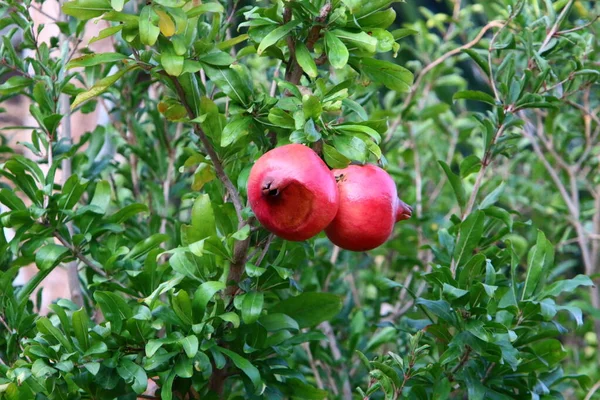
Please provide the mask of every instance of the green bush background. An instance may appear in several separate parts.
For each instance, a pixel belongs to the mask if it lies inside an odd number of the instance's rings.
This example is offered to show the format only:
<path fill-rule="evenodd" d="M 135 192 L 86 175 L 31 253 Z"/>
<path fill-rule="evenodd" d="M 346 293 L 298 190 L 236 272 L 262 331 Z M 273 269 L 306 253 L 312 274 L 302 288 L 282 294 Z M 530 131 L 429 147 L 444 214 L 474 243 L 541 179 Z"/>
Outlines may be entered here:
<path fill-rule="evenodd" d="M 48 44 L 39 43 L 27 8 L 38 3 L 0 0 L 4 34 L 0 53 L 1 101 L 20 95 L 30 98 L 31 141 L 21 144 L 36 156 L 34 162 L 6 146 L 11 127 L 3 129 L 0 225 L 16 232 L 11 241 L 0 233 L 0 399 L 261 398 L 564 399 L 593 397 L 598 387 L 599 290 L 595 287 L 600 261 L 599 98 L 598 1 L 442 1 L 395 3 L 385 0 L 234 2 L 79 0 L 64 2 L 59 35 Z M 393 176 L 402 199 L 416 209 L 411 220 L 398 224 L 388 244 L 368 253 L 352 253 L 332 247 L 323 234 L 305 243 L 282 242 L 259 226 L 246 205 L 245 185 L 251 163 L 269 149 L 292 141 L 312 146 L 332 168 L 354 162 L 380 163 Z M 49 316 L 40 316 L 30 295 L 53 268 L 70 268 L 71 298 L 56 301 Z M 101 18 L 113 24 L 99 36 L 115 38 L 115 52 L 77 56 L 71 51 L 85 30 L 85 20 Z M 106 106 L 111 120 L 72 143 L 65 128 L 71 111 L 87 112 Z M 40 272 L 22 287 L 12 284 L 20 267 L 34 263 Z M 67 178 L 54 179 L 58 168 Z M 23 36 L 16 46 L 10 38 Z"/>

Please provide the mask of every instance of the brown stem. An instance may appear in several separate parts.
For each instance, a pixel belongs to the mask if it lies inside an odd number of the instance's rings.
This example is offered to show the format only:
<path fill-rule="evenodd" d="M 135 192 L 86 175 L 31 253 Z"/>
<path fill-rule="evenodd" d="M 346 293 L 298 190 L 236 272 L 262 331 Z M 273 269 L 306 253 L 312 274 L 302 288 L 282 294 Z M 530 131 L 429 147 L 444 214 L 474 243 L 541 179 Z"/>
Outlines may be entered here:
<path fill-rule="evenodd" d="M 321 9 L 319 15 L 315 18 L 315 22 L 309 31 L 306 41 L 306 46 L 310 52 L 313 50 L 316 43 L 320 37 L 321 31 L 332 7 L 330 2 L 327 2 Z M 287 64 L 287 68 L 285 78 L 287 81 L 296 85 L 298 85 L 303 74 L 303 70 L 298 63 L 295 54 L 295 40 L 290 36 L 288 36 L 287 41 L 290 57 Z M 292 13 L 291 7 L 289 5 L 285 7 L 283 18 L 285 24 L 291 21 Z M 322 64 L 325 61 L 319 60 Z"/>
<path fill-rule="evenodd" d="M 245 223 L 242 216 L 243 207 L 240 195 L 225 171 L 223 165 L 216 152 L 212 144 L 198 123 L 193 123 L 193 128 L 194 132 L 200 139 L 208 155 L 211 159 L 218 179 L 222 182 L 235 208 L 238 219 L 238 228 L 244 227 Z M 170 76 L 169 77 L 174 85 L 180 99 L 185 108 L 190 119 L 196 118 L 196 115 L 187 102 L 185 96 L 185 91 L 176 77 Z"/>

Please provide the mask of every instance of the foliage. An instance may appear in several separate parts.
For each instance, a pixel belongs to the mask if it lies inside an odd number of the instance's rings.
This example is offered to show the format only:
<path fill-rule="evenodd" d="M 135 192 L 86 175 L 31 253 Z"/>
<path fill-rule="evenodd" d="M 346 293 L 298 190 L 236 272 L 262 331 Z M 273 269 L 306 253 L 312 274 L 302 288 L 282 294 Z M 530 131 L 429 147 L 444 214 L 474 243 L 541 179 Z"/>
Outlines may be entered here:
<path fill-rule="evenodd" d="M 235 3 L 184 1 L 70 0 L 61 6 L 68 19 L 56 22 L 62 35 L 42 43 L 29 15 L 30 1 L 1 0 L 2 28 L 9 28 L 2 42 L 0 72 L 13 74 L 0 87 L 2 100 L 26 95 L 34 123 L 27 149 L 41 161 L 10 153 L 1 167 L 0 224 L 15 231 L 12 239 L 0 230 L 0 397 L 10 399 L 47 398 L 134 399 L 156 383 L 149 398 L 340 398 L 485 399 L 582 397 L 598 377 L 595 349 L 565 346 L 587 340 L 593 346 L 600 330 L 592 325 L 600 304 L 593 282 L 599 262 L 600 215 L 598 85 L 597 3 L 568 0 L 554 2 L 498 0 L 477 4 L 450 2 L 450 14 L 387 0 L 307 1 Z M 291 142 L 309 145 L 333 168 L 364 162 L 380 163 L 395 177 L 403 199 L 416 206 L 413 220 L 399 224 L 387 245 L 369 253 L 349 253 L 335 248 L 322 236 L 300 244 L 275 238 L 258 225 L 246 204 L 245 185 L 251 164 L 268 149 Z M 31 295 L 50 271 L 68 264 L 80 287 L 71 286 L 71 299 L 58 300 L 47 317 L 39 314 Z M 66 127 L 71 112 L 88 113 L 105 108 L 111 120 L 72 142 Z M 89 19 L 110 22 L 92 41 L 114 40 L 115 51 L 74 55 Z M 23 287 L 12 284 L 20 268 L 33 263 L 40 271 Z M 24 38 L 16 48 L 11 39 L 17 34 Z M 20 57 L 23 49 L 33 49 L 32 56 Z"/>

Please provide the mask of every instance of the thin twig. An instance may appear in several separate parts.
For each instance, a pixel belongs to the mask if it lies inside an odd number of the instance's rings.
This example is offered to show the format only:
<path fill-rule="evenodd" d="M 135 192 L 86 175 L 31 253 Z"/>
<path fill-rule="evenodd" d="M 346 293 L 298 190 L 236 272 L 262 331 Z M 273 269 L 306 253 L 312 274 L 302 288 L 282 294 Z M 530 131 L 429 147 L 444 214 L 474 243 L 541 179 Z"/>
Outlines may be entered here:
<path fill-rule="evenodd" d="M 538 52 L 541 54 L 545 49 L 548 44 L 557 32 L 563 20 L 565 19 L 566 15 L 570 10 L 575 0 L 570 0 L 565 6 L 557 18 L 556 21 L 550 30 L 549 30 L 547 35 L 542 43 Z"/>
<path fill-rule="evenodd" d="M 302 343 L 302 346 L 306 352 L 311 369 L 315 378 L 316 383 L 318 388 L 323 390 L 324 386 L 322 381 L 311 351 L 309 343 L 305 342 L 306 343 Z"/>
<path fill-rule="evenodd" d="M 218 179 L 222 182 L 235 208 L 238 219 L 238 227 L 241 228 L 244 224 L 244 220 L 242 215 L 243 207 L 240 195 L 225 171 L 222 163 L 207 136 L 198 123 L 193 123 L 193 128 L 194 132 L 200 139 L 208 155 L 211 159 Z M 194 119 L 196 116 L 185 99 L 185 91 L 176 77 L 169 76 L 176 89 L 177 93 L 187 112 L 190 119 Z"/>
<path fill-rule="evenodd" d="M 61 22 L 60 20 L 44 11 L 41 7 L 37 7 L 31 4 L 30 3 L 29 8 L 34 10 L 37 12 L 38 12 L 52 21 L 56 23 Z"/>
<path fill-rule="evenodd" d="M 112 282 L 123 288 L 128 288 L 120 282 L 107 275 L 106 272 L 96 265 L 89 259 L 76 247 L 67 241 L 58 231 L 54 231 L 53 234 L 56 239 L 65 247 L 71 252 L 71 254 L 81 261 L 84 264 L 100 275 L 108 279 Z M 75 262 L 71 262 L 75 265 L 75 268 L 77 268 L 77 264 Z"/>
<path fill-rule="evenodd" d="M 492 21 L 483 27 L 473 40 L 453 50 L 449 51 L 432 62 L 425 67 L 418 76 L 413 85 L 407 97 L 403 103 L 403 107 L 405 110 L 414 97 L 419 86 L 425 75 L 433 69 L 444 62 L 449 58 L 462 52 L 463 50 L 468 49 L 476 45 L 481 39 L 487 31 L 495 27 L 502 27 L 506 22 L 496 20 L 498 21 Z"/>
<path fill-rule="evenodd" d="M 267 239 L 262 251 L 255 264 L 259 267 L 266 255 L 272 242 L 275 237 L 275 235 L 274 234 L 270 234 Z"/>

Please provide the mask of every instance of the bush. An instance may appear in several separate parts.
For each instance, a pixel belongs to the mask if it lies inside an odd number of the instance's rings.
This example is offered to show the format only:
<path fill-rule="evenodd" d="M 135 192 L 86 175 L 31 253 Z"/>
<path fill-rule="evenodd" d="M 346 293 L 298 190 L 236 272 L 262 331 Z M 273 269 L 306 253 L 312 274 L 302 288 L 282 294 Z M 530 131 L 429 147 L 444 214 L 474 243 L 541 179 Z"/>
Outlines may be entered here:
<path fill-rule="evenodd" d="M 596 389 L 600 296 L 593 284 L 600 259 L 599 108 L 596 3 L 570 0 L 533 1 L 447 2 L 451 8 L 433 9 L 386 0 L 296 1 L 262 3 L 181 1 L 70 0 L 61 5 L 66 18 L 55 21 L 62 35 L 41 43 L 30 14 L 32 1 L 3 0 L 2 28 L 7 28 L 1 52 L 2 101 L 21 95 L 30 100 L 31 141 L 23 144 L 37 161 L 3 148 L 0 224 L 15 231 L 11 240 L 0 230 L 0 397 L 5 399 L 266 398 L 390 398 L 432 399 L 591 398 Z M 305 242 L 286 242 L 260 227 L 247 204 L 246 183 L 253 162 L 271 148 L 297 142 L 314 148 L 332 169 L 353 163 L 378 163 L 395 178 L 401 197 L 415 209 L 411 220 L 400 223 L 386 245 L 367 253 L 351 253 L 332 246 L 323 234 Z M 70 299 L 59 299 L 43 317 L 32 294 L 53 268 L 69 266 Z M 87 113 L 105 108 L 111 121 L 72 141 L 68 129 L 71 113 Z M 78 40 L 96 19 L 110 22 L 93 40 L 114 40 L 114 51 L 94 53 Z M 20 267 L 35 263 L 39 272 L 23 286 L 13 284 Z"/>

